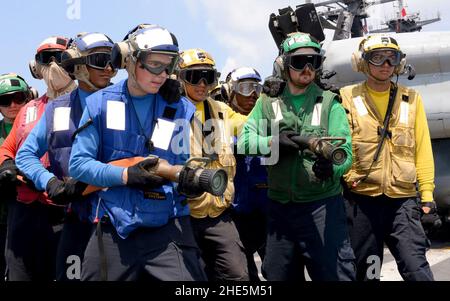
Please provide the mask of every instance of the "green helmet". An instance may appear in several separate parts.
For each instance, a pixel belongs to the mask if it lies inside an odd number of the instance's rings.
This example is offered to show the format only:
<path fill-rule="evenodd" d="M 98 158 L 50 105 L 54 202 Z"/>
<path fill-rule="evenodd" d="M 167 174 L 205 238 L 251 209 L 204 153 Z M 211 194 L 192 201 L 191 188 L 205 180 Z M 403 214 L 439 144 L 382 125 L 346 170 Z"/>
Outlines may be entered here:
<path fill-rule="evenodd" d="M 306 33 L 302 33 L 298 32 L 293 34 L 286 39 L 285 40 L 282 45 L 282 49 L 285 54 L 295 51 L 296 49 L 303 48 L 314 48 L 319 54 L 321 51 L 321 47 L 319 43 L 315 38 L 310 35 Z"/>
<path fill-rule="evenodd" d="M 23 92 L 27 94 L 28 94 L 30 89 L 28 85 L 23 78 L 14 73 L 10 73 L 8 74 L 4 74 L 0 76 L 0 95 L 16 93 L 17 92 Z"/>

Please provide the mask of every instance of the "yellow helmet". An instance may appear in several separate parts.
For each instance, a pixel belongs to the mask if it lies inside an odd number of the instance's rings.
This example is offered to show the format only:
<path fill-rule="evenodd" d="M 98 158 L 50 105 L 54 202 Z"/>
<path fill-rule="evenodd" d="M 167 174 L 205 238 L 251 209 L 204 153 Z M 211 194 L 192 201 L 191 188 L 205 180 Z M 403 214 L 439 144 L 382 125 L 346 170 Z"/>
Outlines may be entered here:
<path fill-rule="evenodd" d="M 389 62 L 391 65 L 395 66 L 394 73 L 398 75 L 403 73 L 405 69 L 406 63 L 405 55 L 401 50 L 397 42 L 394 38 L 388 36 L 386 35 L 378 34 L 376 35 L 371 35 L 363 39 L 360 43 L 357 51 L 352 54 L 352 67 L 355 72 L 362 72 L 368 74 L 369 70 L 368 63 L 370 61 L 374 64 L 371 60 L 371 55 L 374 51 L 386 49 L 387 50 L 392 50 L 396 52 L 396 56 L 395 60 Z"/>
<path fill-rule="evenodd" d="M 179 64 L 180 69 L 184 69 L 197 65 L 210 65 L 213 69 L 215 66 L 215 62 L 211 55 L 203 49 L 196 48 L 194 49 L 189 49 L 181 52 L 180 56 L 181 58 Z"/>
<path fill-rule="evenodd" d="M 397 51 L 401 51 L 399 46 L 397 42 L 394 38 L 384 35 L 372 35 L 370 36 L 369 36 L 361 42 L 360 46 L 360 50 L 364 53 L 365 53 L 378 49 L 392 49 Z"/>

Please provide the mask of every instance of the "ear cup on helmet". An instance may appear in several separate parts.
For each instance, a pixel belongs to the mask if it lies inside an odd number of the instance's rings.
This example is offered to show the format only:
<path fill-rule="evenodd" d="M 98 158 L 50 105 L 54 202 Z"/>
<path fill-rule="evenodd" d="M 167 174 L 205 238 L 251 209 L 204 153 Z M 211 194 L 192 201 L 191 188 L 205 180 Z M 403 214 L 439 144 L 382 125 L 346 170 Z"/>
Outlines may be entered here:
<path fill-rule="evenodd" d="M 75 65 L 73 62 L 73 60 L 80 57 L 79 52 L 74 49 L 67 49 L 67 50 L 63 52 L 61 60 L 62 61 L 61 65 L 66 72 L 70 75 L 74 73 L 75 71 Z"/>
<path fill-rule="evenodd" d="M 351 61 L 352 69 L 355 72 L 363 72 L 363 65 L 362 67 L 363 61 L 360 50 L 356 52 L 352 53 Z"/>
<path fill-rule="evenodd" d="M 221 85 L 221 94 L 223 99 L 227 102 L 231 101 L 231 87 L 229 83 L 227 82 L 226 82 Z"/>
<path fill-rule="evenodd" d="M 39 98 L 39 93 L 35 88 L 31 87 L 29 89 L 30 100 L 36 99 Z"/>
<path fill-rule="evenodd" d="M 29 69 L 31 74 L 33 78 L 41 80 L 42 79 L 43 79 L 42 75 L 37 71 L 36 64 L 35 60 L 31 60 L 29 63 Z"/>
<path fill-rule="evenodd" d="M 126 60 L 128 56 L 129 52 L 128 44 L 125 42 L 118 42 L 120 43 L 115 43 L 112 49 L 111 56 L 111 62 L 112 66 L 116 69 L 124 69 L 126 66 Z"/>
<path fill-rule="evenodd" d="M 273 71 L 274 75 L 279 77 L 285 79 L 285 75 L 284 74 L 286 69 L 285 66 L 285 60 L 284 55 L 279 55 L 274 62 L 273 67 L 274 70 Z"/>
<path fill-rule="evenodd" d="M 395 68 L 394 73 L 395 73 L 399 75 L 405 73 L 406 62 L 406 58 L 404 57 L 406 57 L 403 53 L 402 55 L 403 56 L 402 58 L 399 65 Z"/>

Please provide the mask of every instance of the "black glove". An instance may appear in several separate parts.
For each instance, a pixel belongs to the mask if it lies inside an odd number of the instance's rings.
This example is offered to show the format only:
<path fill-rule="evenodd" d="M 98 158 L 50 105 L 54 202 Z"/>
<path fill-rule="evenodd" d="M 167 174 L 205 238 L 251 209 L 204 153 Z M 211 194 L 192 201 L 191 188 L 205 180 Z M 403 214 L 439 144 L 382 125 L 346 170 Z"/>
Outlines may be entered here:
<path fill-rule="evenodd" d="M 88 185 L 84 183 L 71 178 L 65 181 L 62 181 L 54 177 L 49 180 L 47 184 L 46 189 L 48 196 L 55 204 L 64 205 L 74 201 L 80 200 L 84 191 Z"/>
<path fill-rule="evenodd" d="M 169 79 L 169 77 L 161 87 L 159 91 L 159 93 L 169 104 L 172 103 L 179 101 L 181 97 L 181 86 L 180 84 L 177 80 Z"/>
<path fill-rule="evenodd" d="M 128 168 L 128 178 L 127 185 L 131 187 L 145 191 L 150 191 L 163 185 L 166 181 L 165 179 L 150 172 L 149 170 L 157 164 L 159 159 L 157 158 L 150 158 L 142 161 Z"/>
<path fill-rule="evenodd" d="M 270 76 L 265 79 L 263 86 L 263 92 L 270 97 L 274 98 L 277 97 L 282 94 L 286 86 L 286 81 L 278 77 L 274 76 Z"/>
<path fill-rule="evenodd" d="M 428 208 L 430 209 L 429 213 L 425 213 L 422 209 L 421 212 L 422 213 L 421 217 L 421 221 L 424 226 L 423 227 L 436 229 L 441 227 L 442 225 L 442 221 L 437 212 L 437 207 L 435 202 L 422 202 L 420 207 L 424 208 Z"/>
<path fill-rule="evenodd" d="M 3 187 L 8 187 L 9 184 L 15 188 L 14 185 L 18 183 L 18 181 L 17 176 L 20 172 L 16 165 L 15 164 L 14 160 L 10 159 L 6 159 L 0 166 L 0 185 Z"/>
<path fill-rule="evenodd" d="M 298 134 L 298 133 L 294 131 L 282 131 L 278 136 L 274 136 L 271 144 L 272 150 L 278 145 L 280 153 L 285 152 L 290 152 L 299 151 L 300 149 L 298 144 L 291 140 L 291 137 L 299 135 Z"/>
<path fill-rule="evenodd" d="M 190 168 L 183 168 L 181 172 L 180 172 L 178 184 L 178 192 L 188 197 L 189 198 L 196 198 L 200 196 L 205 192 L 199 187 L 195 187 L 191 184 L 195 182 L 194 181 L 196 169 Z"/>
<path fill-rule="evenodd" d="M 321 157 L 316 160 L 316 161 L 313 166 L 312 169 L 316 177 L 321 180 L 324 181 L 332 177 L 333 175 L 333 165 L 332 161 L 329 160 L 322 157 Z"/>

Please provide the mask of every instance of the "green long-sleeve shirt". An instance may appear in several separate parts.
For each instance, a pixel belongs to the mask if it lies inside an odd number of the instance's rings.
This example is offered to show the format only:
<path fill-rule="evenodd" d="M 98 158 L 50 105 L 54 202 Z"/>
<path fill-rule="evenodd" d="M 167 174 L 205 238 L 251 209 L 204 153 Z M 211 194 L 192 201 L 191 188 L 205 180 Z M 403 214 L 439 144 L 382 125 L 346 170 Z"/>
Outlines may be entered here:
<path fill-rule="evenodd" d="M 270 120 L 265 112 L 262 98 L 260 98 L 251 112 L 238 141 L 238 152 L 248 155 L 270 155 L 270 143 L 274 134 L 267 129 L 267 124 L 270 129 Z M 333 181 L 335 184 L 334 188 L 338 187 L 341 192 L 340 179 L 347 171 L 351 167 L 352 161 L 351 135 L 345 110 L 338 101 L 333 100 L 328 120 L 328 136 L 346 138 L 346 143 L 341 146 L 347 152 L 347 159 L 345 163 L 339 166 L 334 165 L 333 169 L 334 171 Z M 294 193 L 289 195 L 274 191 L 271 187 L 270 182 L 278 179 L 270 179 L 270 172 L 269 175 L 269 196 L 278 197 L 280 202 L 286 202 L 282 198 L 288 197 L 289 200 L 302 202 L 307 201 L 312 201 L 329 197 L 329 191 L 318 191 L 313 195 L 302 195 L 300 187 L 293 187 L 293 190 L 298 190 L 297 194 Z M 284 93 L 290 101 L 292 105 L 291 109 L 297 114 L 304 104 L 308 93 L 295 96 L 289 93 L 287 88 Z M 289 166 L 289 169 L 298 168 L 298 164 L 297 159 L 287 158 L 283 155 L 279 160 L 292 160 L 292 164 L 284 164 L 284 166 Z M 286 175 L 296 175 L 290 170 L 286 170 Z M 292 185 L 296 186 L 296 182 L 294 180 Z M 279 131 L 286 130 L 280 127 Z M 324 186 L 324 190 L 330 190 Z M 273 162 L 271 163 L 280 164 Z"/>

